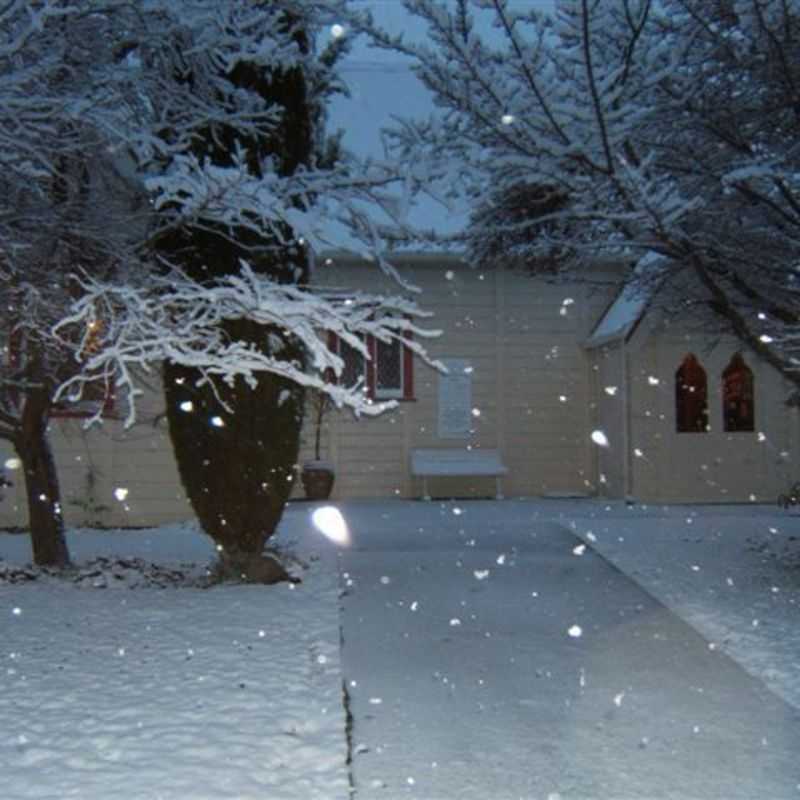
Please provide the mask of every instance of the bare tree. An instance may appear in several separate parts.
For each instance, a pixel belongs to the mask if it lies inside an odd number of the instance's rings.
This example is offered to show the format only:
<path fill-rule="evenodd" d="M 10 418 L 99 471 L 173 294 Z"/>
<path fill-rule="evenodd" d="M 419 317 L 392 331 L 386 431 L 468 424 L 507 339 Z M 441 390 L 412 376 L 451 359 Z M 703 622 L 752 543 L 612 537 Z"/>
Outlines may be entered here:
<path fill-rule="evenodd" d="M 408 43 L 371 28 L 374 43 L 412 56 L 418 75 L 435 96 L 439 111 L 428 121 L 407 121 L 393 135 L 397 157 L 427 163 L 430 177 L 467 197 L 474 210 L 473 225 L 464 238 L 476 258 L 495 257 L 501 252 L 527 264 L 552 266 L 554 254 L 573 275 L 595 255 L 611 255 L 632 264 L 627 280 L 658 280 L 664 285 L 679 285 L 686 301 L 713 312 L 722 330 L 731 332 L 798 386 L 798 268 L 800 264 L 800 38 L 800 7 L 795 0 L 623 0 L 556 0 L 553 16 L 504 0 L 406 0 L 407 9 L 429 24 L 427 43 Z M 646 253 L 660 254 L 658 273 L 632 267 Z"/>
<path fill-rule="evenodd" d="M 35 560 L 39 563 L 67 564 L 57 478 L 45 436 L 53 404 L 84 402 L 96 390 L 113 391 L 133 422 L 138 391 L 136 370 L 151 371 L 166 361 L 206 398 L 205 431 L 213 435 L 217 418 L 234 415 L 247 392 L 273 376 L 291 383 L 271 393 L 270 407 L 278 418 L 289 391 L 289 408 L 299 403 L 295 385 L 310 385 L 331 393 L 337 403 L 368 413 L 378 412 L 359 392 L 325 382 L 325 370 L 341 371 L 341 361 L 319 345 L 331 328 L 358 349 L 365 329 L 385 340 L 402 335 L 421 314 L 410 299 L 359 298 L 343 303 L 316 295 L 308 281 L 311 248 L 340 245 L 372 253 L 380 267 L 399 278 L 383 252 L 384 230 L 399 225 L 391 186 L 407 186 L 401 171 L 379 164 L 363 165 L 345 154 L 334 164 L 322 162 L 325 101 L 339 85 L 332 68 L 345 43 L 329 33 L 331 24 L 349 19 L 344 1 L 332 0 L 218 3 L 214 0 L 135 4 L 124 1 L 19 0 L 0 8 L 0 156 L 6 200 L 0 210 L 0 298 L 10 313 L 3 319 L 6 357 L 0 371 L 0 435 L 12 441 L 25 468 Z M 258 551 L 272 530 L 259 524 L 256 531 L 238 530 L 249 550 Z M 171 397 L 184 414 L 188 398 Z M 327 38 L 330 43 L 320 52 L 314 43 Z"/>

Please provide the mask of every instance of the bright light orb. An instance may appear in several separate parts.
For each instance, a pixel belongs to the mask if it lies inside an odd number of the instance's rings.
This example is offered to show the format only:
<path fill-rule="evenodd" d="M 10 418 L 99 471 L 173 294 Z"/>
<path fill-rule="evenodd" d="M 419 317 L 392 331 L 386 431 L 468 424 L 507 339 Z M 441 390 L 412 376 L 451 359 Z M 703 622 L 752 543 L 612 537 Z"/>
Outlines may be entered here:
<path fill-rule="evenodd" d="M 335 544 L 342 546 L 346 546 L 350 544 L 350 536 L 348 527 L 342 515 L 338 509 L 332 506 L 324 506 L 315 510 L 312 514 L 312 521 L 316 528 L 327 538 Z"/>

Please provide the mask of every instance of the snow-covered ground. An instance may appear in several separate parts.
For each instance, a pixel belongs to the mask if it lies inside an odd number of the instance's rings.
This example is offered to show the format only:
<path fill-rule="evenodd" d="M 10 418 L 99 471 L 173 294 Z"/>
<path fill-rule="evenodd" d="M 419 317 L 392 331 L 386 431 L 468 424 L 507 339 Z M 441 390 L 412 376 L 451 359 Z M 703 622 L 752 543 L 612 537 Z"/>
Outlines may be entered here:
<path fill-rule="evenodd" d="M 590 514 L 580 513 L 582 507 L 558 510 L 557 518 L 644 588 L 788 702 L 800 710 L 800 512 L 765 506 L 625 506 L 621 504 L 595 504 Z"/>
<path fill-rule="evenodd" d="M 359 797 L 480 798 L 480 772 L 517 775 L 533 764 L 502 764 L 520 746 L 508 736 L 547 712 L 540 694 L 556 695 L 582 727 L 552 726 L 552 740 L 537 747 L 547 763 L 565 749 L 626 770 L 645 753 L 665 775 L 654 774 L 653 796 L 666 796 L 677 745 L 667 750 L 669 725 L 683 725 L 681 718 L 652 721 L 636 691 L 599 680 L 625 658 L 611 648 L 587 661 L 581 645 L 599 641 L 603 629 L 586 597 L 619 604 L 625 615 L 660 608 L 625 581 L 626 574 L 698 631 L 710 651 L 729 655 L 758 680 L 747 683 L 726 660 L 718 665 L 768 713 L 753 732 L 745 725 L 739 739 L 758 733 L 756 760 L 766 776 L 784 769 L 779 750 L 800 739 L 794 712 L 783 712 L 778 696 L 800 709 L 800 515 L 764 507 L 630 507 L 593 501 L 509 501 L 497 503 L 350 503 L 340 506 L 352 529 L 353 541 L 340 548 L 327 541 L 311 524 L 312 505 L 296 504 L 284 516 L 278 539 L 307 562 L 299 586 L 173 587 L 173 573 L 143 569 L 137 558 L 182 573 L 184 585 L 200 574 L 214 550 L 191 525 L 130 532 L 70 531 L 72 556 L 85 567 L 74 583 L 47 578 L 11 583 L 1 577 L 30 559 L 26 536 L 0 534 L 0 795 L 4 800 L 237 798 L 348 798 L 351 780 Z M 537 559 L 537 535 L 550 565 L 567 555 L 580 570 L 609 561 L 625 574 L 587 588 L 584 599 L 540 597 L 545 571 Z M 544 797 L 577 797 L 586 761 L 564 774 L 553 768 Z M 415 630 L 434 634 L 434 647 L 410 641 L 405 662 L 378 646 L 380 636 L 413 637 Z M 436 752 L 447 752 L 447 739 L 472 731 L 473 750 L 436 764 Z M 716 728 L 732 737 L 742 721 L 734 709 L 711 717 Z M 656 629 L 692 643 L 692 636 L 658 612 Z M 702 754 L 707 744 L 699 723 L 685 734 L 687 746 Z M 562 632 L 558 646 L 540 653 L 530 637 L 552 633 Z M 519 630 L 520 608 L 509 606 L 516 586 L 525 590 L 526 631 Z M 425 683 L 399 692 L 412 667 L 426 674 Z M 437 716 L 430 699 L 443 701 L 448 729 L 430 727 Z M 341 690 L 344 680 L 354 718 L 351 732 Z M 720 796 L 719 787 L 700 781 L 703 796 Z M 113 567 L 96 559 L 114 556 L 129 560 Z M 539 660 L 541 670 L 523 674 L 522 665 Z M 340 653 L 340 623 L 344 621 L 344 658 Z"/>
<path fill-rule="evenodd" d="M 130 587 L 141 580 L 136 569 L 104 568 L 96 563 L 75 584 L 46 579 L 0 587 L 0 796 L 5 800 L 204 800 L 323 799 L 347 797 L 348 785 L 339 647 L 337 578 L 334 566 L 312 567 L 296 587 L 227 586 L 207 589 Z M 68 539 L 75 561 L 110 555 L 137 557 L 197 574 L 186 562 L 204 565 L 213 553 L 208 541 L 192 527 L 171 526 L 156 530 L 128 532 L 72 532 Z M 0 534 L 0 557 L 20 564 L 29 558 L 26 536 Z"/>

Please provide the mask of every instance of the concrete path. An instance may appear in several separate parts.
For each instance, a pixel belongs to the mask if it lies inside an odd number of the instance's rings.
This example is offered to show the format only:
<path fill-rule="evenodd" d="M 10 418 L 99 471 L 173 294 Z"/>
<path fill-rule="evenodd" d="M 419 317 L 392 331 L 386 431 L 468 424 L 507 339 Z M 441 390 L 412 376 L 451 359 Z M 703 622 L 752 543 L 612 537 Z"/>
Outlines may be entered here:
<path fill-rule="evenodd" d="M 383 506 L 342 505 L 354 542 L 339 554 L 343 581 L 343 665 L 353 716 L 353 773 L 357 799 L 418 797 L 422 800 L 539 800 L 650 798 L 741 798 L 766 800 L 800 797 L 800 716 L 635 584 L 558 524 L 532 521 L 529 514 L 497 513 L 493 503 L 431 504 L 414 514 L 414 529 Z"/>

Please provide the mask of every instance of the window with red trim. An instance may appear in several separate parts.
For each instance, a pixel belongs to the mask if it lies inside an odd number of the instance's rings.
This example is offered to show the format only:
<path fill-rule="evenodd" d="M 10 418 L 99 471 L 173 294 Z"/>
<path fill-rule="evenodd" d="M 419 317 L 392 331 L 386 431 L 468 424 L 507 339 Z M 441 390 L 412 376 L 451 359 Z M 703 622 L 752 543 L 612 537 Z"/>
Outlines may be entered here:
<path fill-rule="evenodd" d="M 745 363 L 741 353 L 736 353 L 732 357 L 722 376 L 723 414 L 724 430 L 728 432 L 751 432 L 755 431 L 754 408 L 754 384 L 752 371 Z"/>
<path fill-rule="evenodd" d="M 675 377 L 676 407 L 676 426 L 677 432 L 688 433 L 700 433 L 708 431 L 707 382 L 706 372 L 694 354 L 686 355 L 681 365 L 676 372 Z"/>
<path fill-rule="evenodd" d="M 341 357 L 344 363 L 339 382 L 345 386 L 352 387 L 361 381 L 367 395 L 370 399 L 381 400 L 395 399 L 402 400 L 414 400 L 413 361 L 413 352 L 399 340 L 394 339 L 390 342 L 384 342 L 368 334 L 364 340 L 370 358 L 366 359 L 361 352 L 332 334 L 330 338 L 329 347 Z M 411 334 L 407 332 L 403 337 L 410 340 Z"/>

